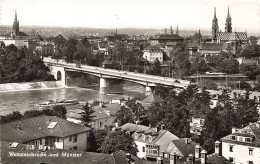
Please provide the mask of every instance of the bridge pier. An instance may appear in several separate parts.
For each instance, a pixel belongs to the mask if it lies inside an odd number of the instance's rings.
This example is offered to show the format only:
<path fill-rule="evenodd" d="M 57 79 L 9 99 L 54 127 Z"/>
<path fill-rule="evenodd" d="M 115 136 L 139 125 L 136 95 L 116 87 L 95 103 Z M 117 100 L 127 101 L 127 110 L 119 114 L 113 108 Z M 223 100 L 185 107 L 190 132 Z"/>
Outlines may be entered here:
<path fill-rule="evenodd" d="M 101 94 L 105 94 L 106 93 L 107 81 L 106 79 L 101 77 L 100 80 L 100 92 Z"/>
<path fill-rule="evenodd" d="M 150 94 L 154 92 L 154 87 L 150 86 L 145 86 L 145 96 L 149 96 Z"/>

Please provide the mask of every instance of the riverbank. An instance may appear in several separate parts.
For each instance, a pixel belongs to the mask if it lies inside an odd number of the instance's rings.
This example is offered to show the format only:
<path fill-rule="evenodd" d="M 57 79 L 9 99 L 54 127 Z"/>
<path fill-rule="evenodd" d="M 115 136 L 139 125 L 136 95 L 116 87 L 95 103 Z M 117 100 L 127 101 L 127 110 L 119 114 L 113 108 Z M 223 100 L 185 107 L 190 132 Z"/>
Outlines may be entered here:
<path fill-rule="evenodd" d="M 0 84 L 0 92 L 10 92 L 21 91 L 34 90 L 51 89 L 64 88 L 68 88 L 68 87 L 64 86 L 61 81 L 43 81 L 41 82 L 32 82 L 14 83 L 10 83 Z M 69 88 L 73 88 L 74 87 L 70 87 Z"/>

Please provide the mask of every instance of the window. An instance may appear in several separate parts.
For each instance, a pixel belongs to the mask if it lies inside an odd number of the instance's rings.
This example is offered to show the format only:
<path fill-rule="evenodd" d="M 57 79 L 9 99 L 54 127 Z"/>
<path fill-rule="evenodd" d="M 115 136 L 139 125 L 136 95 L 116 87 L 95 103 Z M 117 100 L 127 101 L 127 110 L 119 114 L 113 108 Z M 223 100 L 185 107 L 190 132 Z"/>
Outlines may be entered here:
<path fill-rule="evenodd" d="M 152 136 L 149 136 L 149 142 L 152 142 Z"/>
<path fill-rule="evenodd" d="M 231 140 L 236 140 L 236 136 L 231 136 Z"/>
<path fill-rule="evenodd" d="M 143 133 L 142 138 L 142 140 L 145 140 L 145 135 Z"/>
<path fill-rule="evenodd" d="M 77 135 L 74 135 L 74 141 L 72 142 L 77 142 Z"/>
<path fill-rule="evenodd" d="M 252 139 L 247 137 L 245 138 L 245 142 L 252 142 Z"/>
<path fill-rule="evenodd" d="M 233 147 L 235 146 L 231 145 L 230 146 L 230 152 L 233 152 Z"/>
<path fill-rule="evenodd" d="M 74 149 L 72 150 L 77 150 L 77 146 L 76 146 L 72 148 Z"/>
<path fill-rule="evenodd" d="M 253 164 L 253 161 L 248 161 L 248 164 Z"/>
<path fill-rule="evenodd" d="M 234 158 L 230 157 L 229 156 L 229 161 L 232 162 L 234 162 Z"/>
<path fill-rule="evenodd" d="M 142 149 L 143 152 L 145 152 L 145 146 L 143 146 Z"/>
<path fill-rule="evenodd" d="M 59 142 L 59 138 L 56 138 L 56 142 Z"/>
<path fill-rule="evenodd" d="M 253 155 L 253 149 L 251 148 L 249 148 L 249 155 Z"/>
<path fill-rule="evenodd" d="M 73 141 L 72 140 L 72 136 L 69 136 L 69 142 Z"/>
<path fill-rule="evenodd" d="M 39 145 L 42 145 L 42 139 L 40 139 L 40 141 Z"/>
<path fill-rule="evenodd" d="M 102 126 L 102 122 L 100 122 L 99 125 L 100 129 Z"/>

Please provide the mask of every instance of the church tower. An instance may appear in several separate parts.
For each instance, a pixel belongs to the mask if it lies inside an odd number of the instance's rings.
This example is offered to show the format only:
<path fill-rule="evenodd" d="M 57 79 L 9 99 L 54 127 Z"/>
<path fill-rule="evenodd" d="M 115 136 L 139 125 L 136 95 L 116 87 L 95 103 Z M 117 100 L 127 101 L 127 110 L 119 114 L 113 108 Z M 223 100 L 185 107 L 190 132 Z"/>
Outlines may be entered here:
<path fill-rule="evenodd" d="M 176 34 L 179 35 L 179 30 L 178 25 L 177 23 Z"/>
<path fill-rule="evenodd" d="M 219 30 L 218 21 L 217 17 L 216 16 L 216 8 L 214 8 L 214 17 L 212 23 L 212 40 L 215 41 L 217 40 L 217 34 Z"/>
<path fill-rule="evenodd" d="M 229 11 L 229 6 L 228 9 L 228 13 L 225 26 L 225 32 L 231 33 L 232 31 L 232 21 Z"/>
<path fill-rule="evenodd" d="M 13 36 L 19 36 L 19 21 L 17 19 L 17 13 L 15 10 L 15 18 L 13 24 L 13 29 L 12 30 Z"/>

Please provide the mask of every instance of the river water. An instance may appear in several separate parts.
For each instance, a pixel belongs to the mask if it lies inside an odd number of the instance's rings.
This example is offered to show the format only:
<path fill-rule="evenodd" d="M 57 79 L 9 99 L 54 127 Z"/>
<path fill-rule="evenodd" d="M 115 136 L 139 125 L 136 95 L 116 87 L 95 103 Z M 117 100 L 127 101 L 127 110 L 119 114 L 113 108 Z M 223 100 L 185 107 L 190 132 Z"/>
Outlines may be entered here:
<path fill-rule="evenodd" d="M 66 106 L 68 110 L 79 107 L 79 105 L 83 105 L 87 101 L 101 100 L 107 102 L 112 99 L 116 98 L 139 97 L 144 97 L 145 89 L 138 84 L 129 82 L 125 82 L 121 85 L 123 85 L 123 94 L 114 94 L 104 95 L 99 93 L 99 87 L 89 88 L 68 88 L 56 89 L 34 90 L 25 91 L 7 92 L 0 92 L 0 115 L 5 115 L 14 111 L 19 111 L 23 113 L 24 111 L 34 109 L 38 109 L 40 108 L 33 105 L 37 102 L 43 102 L 49 99 L 55 100 L 57 99 L 61 100 L 62 99 L 77 99 L 82 103 L 78 105 Z"/>

